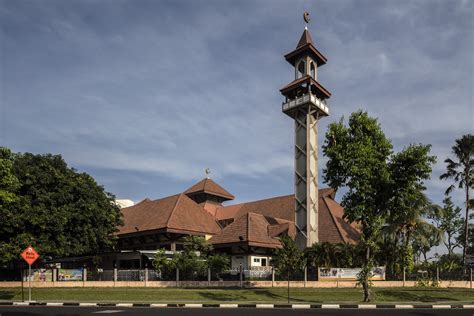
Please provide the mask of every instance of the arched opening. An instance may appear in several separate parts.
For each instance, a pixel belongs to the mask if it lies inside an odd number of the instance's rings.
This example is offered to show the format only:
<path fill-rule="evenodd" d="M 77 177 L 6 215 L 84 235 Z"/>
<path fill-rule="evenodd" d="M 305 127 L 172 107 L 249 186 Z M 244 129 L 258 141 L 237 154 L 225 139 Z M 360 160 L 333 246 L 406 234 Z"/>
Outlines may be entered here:
<path fill-rule="evenodd" d="M 305 74 L 305 63 L 304 61 L 300 61 L 297 68 L 297 75 L 296 79 L 298 79 L 304 76 Z"/>
<path fill-rule="evenodd" d="M 316 70 L 313 62 L 311 62 L 310 65 L 310 76 L 314 79 L 316 80 Z"/>

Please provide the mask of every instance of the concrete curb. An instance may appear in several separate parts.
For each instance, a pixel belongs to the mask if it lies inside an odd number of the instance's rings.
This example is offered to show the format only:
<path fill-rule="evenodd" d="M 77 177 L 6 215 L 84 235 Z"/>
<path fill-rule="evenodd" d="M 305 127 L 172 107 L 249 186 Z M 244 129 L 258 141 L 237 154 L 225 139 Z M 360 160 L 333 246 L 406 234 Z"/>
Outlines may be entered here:
<path fill-rule="evenodd" d="M 97 307 L 126 307 L 124 308 L 137 307 L 166 308 L 242 308 L 277 309 L 283 308 L 288 309 L 474 309 L 474 304 L 387 304 L 198 304 L 194 303 L 190 304 L 159 304 L 137 303 L 90 303 L 68 302 L 61 303 L 59 302 L 21 302 L 5 301 L 0 303 L 0 306 L 64 306 Z"/>

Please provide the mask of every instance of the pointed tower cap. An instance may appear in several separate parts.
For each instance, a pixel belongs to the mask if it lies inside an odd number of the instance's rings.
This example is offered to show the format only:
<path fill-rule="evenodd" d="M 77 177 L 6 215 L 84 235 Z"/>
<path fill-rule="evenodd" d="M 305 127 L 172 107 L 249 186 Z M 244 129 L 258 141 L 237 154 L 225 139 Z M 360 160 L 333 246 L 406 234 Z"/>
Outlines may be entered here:
<path fill-rule="evenodd" d="M 314 44 L 310 34 L 308 30 L 306 29 L 305 29 L 297 45 L 296 49 L 297 49 L 307 44 L 310 44 L 314 46 Z"/>
<path fill-rule="evenodd" d="M 325 64 L 327 62 L 327 58 L 321 53 L 317 50 L 314 44 L 311 36 L 308 30 L 305 29 L 297 45 L 296 49 L 289 53 L 285 55 L 285 59 L 294 66 L 297 59 L 303 55 L 310 55 L 317 63 L 318 67 Z"/>

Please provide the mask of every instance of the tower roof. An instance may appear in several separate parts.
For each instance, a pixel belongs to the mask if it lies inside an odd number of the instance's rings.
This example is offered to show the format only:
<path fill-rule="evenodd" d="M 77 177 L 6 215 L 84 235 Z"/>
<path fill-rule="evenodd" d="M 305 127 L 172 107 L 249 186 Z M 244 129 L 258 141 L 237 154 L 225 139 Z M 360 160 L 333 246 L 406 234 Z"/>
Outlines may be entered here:
<path fill-rule="evenodd" d="M 199 194 L 207 194 L 219 197 L 225 200 L 233 200 L 235 197 L 230 193 L 222 187 L 209 178 L 205 178 L 189 188 L 184 192 L 186 195 L 191 196 Z"/>
<path fill-rule="evenodd" d="M 285 59 L 291 64 L 294 65 L 298 58 L 304 54 L 308 54 L 317 62 L 317 66 L 323 65 L 327 62 L 327 58 L 321 53 L 316 49 L 309 31 L 305 29 L 299 41 L 295 50 L 285 55 Z"/>
<path fill-rule="evenodd" d="M 307 44 L 311 44 L 314 46 L 311 36 L 308 30 L 306 29 L 305 29 L 297 45 L 296 49 L 297 49 Z"/>

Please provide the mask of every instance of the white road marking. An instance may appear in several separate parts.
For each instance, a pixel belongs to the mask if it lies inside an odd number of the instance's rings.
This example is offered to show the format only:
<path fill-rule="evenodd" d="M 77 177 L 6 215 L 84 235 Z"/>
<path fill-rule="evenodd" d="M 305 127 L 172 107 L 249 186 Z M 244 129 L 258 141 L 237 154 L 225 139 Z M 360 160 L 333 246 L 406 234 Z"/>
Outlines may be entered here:
<path fill-rule="evenodd" d="M 223 308 L 238 308 L 238 304 L 220 304 L 220 307 Z"/>
<path fill-rule="evenodd" d="M 120 313 L 125 311 L 123 310 L 105 310 L 101 311 L 93 312 L 94 313 L 109 314 L 116 313 Z"/>
<path fill-rule="evenodd" d="M 308 309 L 312 307 L 308 304 L 293 304 L 292 307 L 294 309 Z"/>

